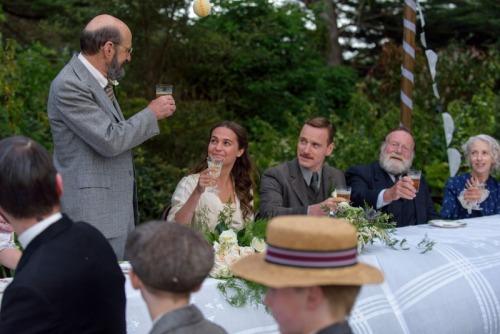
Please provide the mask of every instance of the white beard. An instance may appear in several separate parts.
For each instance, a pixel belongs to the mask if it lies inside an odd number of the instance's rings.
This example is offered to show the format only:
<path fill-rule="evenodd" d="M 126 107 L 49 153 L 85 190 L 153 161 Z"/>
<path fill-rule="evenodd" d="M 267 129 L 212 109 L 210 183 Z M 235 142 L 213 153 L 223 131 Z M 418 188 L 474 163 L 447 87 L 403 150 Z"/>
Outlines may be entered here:
<path fill-rule="evenodd" d="M 386 171 L 394 175 L 402 174 L 407 172 L 411 166 L 413 161 L 413 156 L 406 160 L 402 155 L 398 155 L 394 153 L 389 154 L 385 154 L 381 150 L 379 161 L 382 168 Z M 390 157 L 397 157 L 403 160 L 393 159 Z"/>

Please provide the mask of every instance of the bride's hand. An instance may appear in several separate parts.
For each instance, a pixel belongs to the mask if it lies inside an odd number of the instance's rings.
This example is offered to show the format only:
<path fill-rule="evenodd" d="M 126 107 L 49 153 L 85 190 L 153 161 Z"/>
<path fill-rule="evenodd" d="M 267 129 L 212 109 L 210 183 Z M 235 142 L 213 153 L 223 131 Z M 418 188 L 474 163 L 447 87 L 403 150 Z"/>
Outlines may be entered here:
<path fill-rule="evenodd" d="M 196 188 L 198 192 L 202 193 L 204 192 L 206 187 L 213 187 L 215 186 L 217 182 L 217 178 L 209 173 L 211 172 L 210 168 L 206 169 L 200 173 L 200 175 L 197 186 Z"/>

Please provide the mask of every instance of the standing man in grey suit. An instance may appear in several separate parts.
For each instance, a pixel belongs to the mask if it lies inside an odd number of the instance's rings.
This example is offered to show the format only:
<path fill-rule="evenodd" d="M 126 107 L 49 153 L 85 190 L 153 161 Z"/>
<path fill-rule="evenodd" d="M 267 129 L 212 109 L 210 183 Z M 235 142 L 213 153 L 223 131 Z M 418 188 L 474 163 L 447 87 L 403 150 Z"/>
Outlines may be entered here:
<path fill-rule="evenodd" d="M 48 103 L 48 113 L 54 144 L 54 163 L 65 181 L 66 191 L 62 198 L 62 210 L 73 219 L 86 221 L 100 230 L 110 243 L 119 259 L 123 258 L 126 237 L 137 221 L 137 202 L 135 174 L 132 153 L 132 149 L 159 133 L 158 121 L 172 115 L 176 108 L 175 102 L 171 95 L 162 96 L 150 102 L 147 107 L 126 120 L 114 95 L 112 88 L 125 74 L 123 63 L 131 61 L 132 45 L 132 34 L 126 24 L 114 17 L 107 15 L 99 15 L 91 20 L 82 32 L 80 39 L 81 53 L 74 56 L 53 81 L 50 88 Z"/>
<path fill-rule="evenodd" d="M 297 158 L 266 170 L 261 178 L 260 191 L 260 215 L 268 218 L 280 215 L 306 215 L 325 216 L 329 213 L 325 208 L 334 209 L 342 199 L 331 197 L 332 192 L 336 186 L 345 186 L 346 182 L 343 172 L 324 163 L 325 158 L 333 153 L 334 145 L 334 130 L 332 125 L 325 117 L 316 117 L 307 121 L 302 128 L 297 145 Z"/>

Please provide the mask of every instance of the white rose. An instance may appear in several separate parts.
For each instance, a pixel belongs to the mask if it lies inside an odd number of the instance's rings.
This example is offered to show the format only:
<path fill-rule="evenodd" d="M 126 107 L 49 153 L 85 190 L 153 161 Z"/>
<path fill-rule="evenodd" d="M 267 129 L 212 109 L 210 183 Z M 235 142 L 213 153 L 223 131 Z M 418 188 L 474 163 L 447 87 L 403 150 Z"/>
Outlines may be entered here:
<path fill-rule="evenodd" d="M 260 253 L 264 252 L 266 248 L 266 244 L 264 240 L 260 238 L 254 237 L 251 242 L 251 246 L 255 251 Z"/>
<path fill-rule="evenodd" d="M 256 253 L 255 252 L 253 247 L 240 247 L 240 253 L 239 253 L 242 258 L 248 255 Z"/>
<path fill-rule="evenodd" d="M 233 229 L 229 229 L 222 232 L 219 237 L 219 241 L 220 243 L 229 244 L 237 244 L 237 236 Z"/>
<path fill-rule="evenodd" d="M 235 254 L 239 254 L 240 253 L 240 249 L 241 247 L 239 245 L 235 244 L 233 245 L 228 249 L 227 253 Z"/>
<path fill-rule="evenodd" d="M 230 267 L 226 265 L 222 265 L 217 269 L 219 269 L 218 273 L 218 277 L 222 277 L 226 278 L 228 277 L 232 277 L 233 275 L 229 268 Z"/>
<path fill-rule="evenodd" d="M 209 274 L 209 275 L 214 278 L 218 278 L 219 277 L 220 265 L 219 266 L 216 262 L 210 271 Z"/>
<path fill-rule="evenodd" d="M 230 267 L 235 264 L 235 263 L 241 259 L 241 258 L 238 251 L 238 253 L 231 253 L 226 255 L 225 260 L 226 265 Z"/>
<path fill-rule="evenodd" d="M 216 264 L 221 264 L 225 263 L 225 260 L 226 254 L 222 252 L 217 252 L 219 253 L 215 253 L 215 257 L 214 262 Z"/>
<path fill-rule="evenodd" d="M 209 274 L 211 277 L 216 278 L 220 278 L 229 277 L 233 276 L 231 272 L 230 271 L 228 266 L 224 264 L 218 264 L 214 265 Z"/>

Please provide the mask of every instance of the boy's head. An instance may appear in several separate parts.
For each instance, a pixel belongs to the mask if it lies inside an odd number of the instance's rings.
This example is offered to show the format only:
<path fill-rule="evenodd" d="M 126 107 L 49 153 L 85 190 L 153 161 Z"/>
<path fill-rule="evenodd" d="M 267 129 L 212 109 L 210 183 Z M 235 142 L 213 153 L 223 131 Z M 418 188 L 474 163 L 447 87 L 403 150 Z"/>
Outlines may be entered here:
<path fill-rule="evenodd" d="M 350 312 L 362 285 L 368 283 L 378 283 L 383 281 L 383 275 L 379 269 L 357 261 L 357 242 L 356 229 L 350 224 L 344 221 L 326 217 L 298 216 L 300 215 L 275 217 L 268 223 L 266 233 L 267 248 L 265 254 L 251 254 L 241 259 L 231 267 L 232 272 L 237 276 L 266 285 L 268 289 L 264 302 L 271 309 L 282 334 L 315 332 L 331 324 L 344 322 Z"/>
<path fill-rule="evenodd" d="M 134 273 L 148 289 L 178 293 L 189 293 L 199 288 L 213 266 L 214 260 L 214 254 L 212 248 L 203 235 L 186 226 L 164 221 L 151 221 L 137 226 L 127 239 L 125 254 L 125 258 L 130 261 Z"/>

